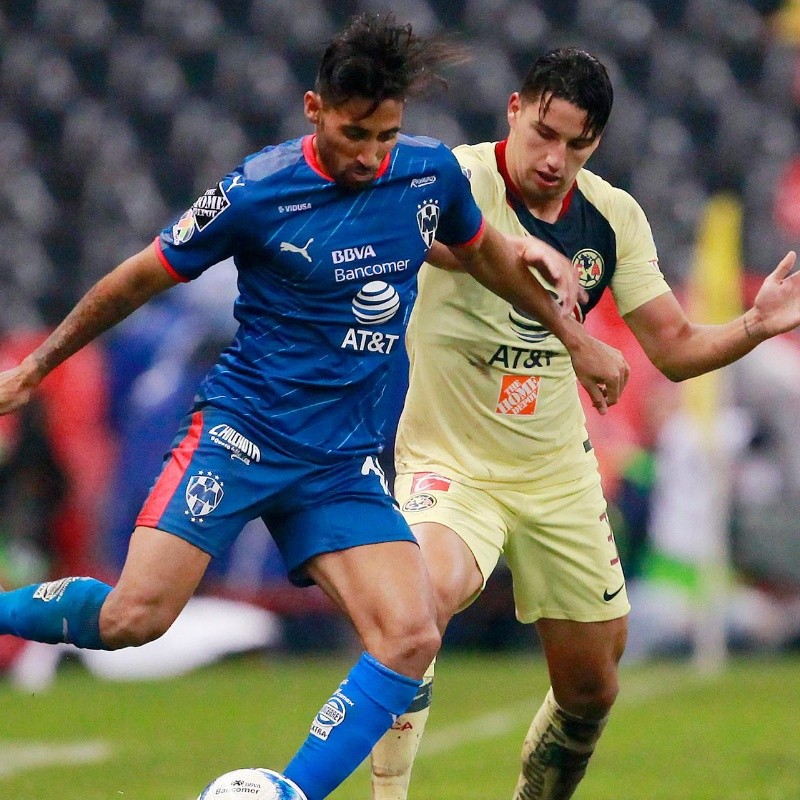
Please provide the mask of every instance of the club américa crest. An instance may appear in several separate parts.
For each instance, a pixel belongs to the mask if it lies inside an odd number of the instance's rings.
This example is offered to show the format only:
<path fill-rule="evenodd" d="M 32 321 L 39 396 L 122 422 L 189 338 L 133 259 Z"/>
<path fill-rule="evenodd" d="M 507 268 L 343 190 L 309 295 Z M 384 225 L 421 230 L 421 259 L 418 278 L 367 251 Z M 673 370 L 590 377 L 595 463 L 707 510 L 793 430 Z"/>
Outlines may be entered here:
<path fill-rule="evenodd" d="M 604 269 L 604 262 L 602 256 L 595 250 L 588 247 L 577 252 L 573 257 L 572 262 L 578 272 L 580 285 L 585 289 L 590 289 L 596 286 L 602 278 Z"/>

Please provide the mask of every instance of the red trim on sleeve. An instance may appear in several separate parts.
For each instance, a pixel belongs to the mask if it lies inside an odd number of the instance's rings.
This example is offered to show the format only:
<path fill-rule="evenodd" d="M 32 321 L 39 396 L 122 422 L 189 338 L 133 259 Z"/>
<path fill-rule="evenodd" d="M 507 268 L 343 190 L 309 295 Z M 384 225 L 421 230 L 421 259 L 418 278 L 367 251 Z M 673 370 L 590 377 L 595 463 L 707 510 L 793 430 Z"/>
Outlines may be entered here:
<path fill-rule="evenodd" d="M 172 266 L 167 259 L 161 244 L 160 237 L 156 237 L 153 243 L 158 258 L 162 265 L 170 276 L 177 282 L 189 282 L 188 278 L 179 274 Z"/>
<path fill-rule="evenodd" d="M 486 226 L 486 222 L 485 218 L 482 218 L 480 226 L 477 232 L 467 241 L 463 243 L 456 245 L 451 245 L 454 247 L 469 247 L 475 244 L 482 234 Z"/>
<path fill-rule="evenodd" d="M 193 413 L 190 427 L 186 435 L 176 448 L 172 449 L 172 457 L 161 473 L 143 506 L 136 520 L 136 526 L 157 527 L 160 519 L 173 496 L 191 462 L 192 457 L 198 446 L 203 428 L 203 415 L 201 410 Z"/>

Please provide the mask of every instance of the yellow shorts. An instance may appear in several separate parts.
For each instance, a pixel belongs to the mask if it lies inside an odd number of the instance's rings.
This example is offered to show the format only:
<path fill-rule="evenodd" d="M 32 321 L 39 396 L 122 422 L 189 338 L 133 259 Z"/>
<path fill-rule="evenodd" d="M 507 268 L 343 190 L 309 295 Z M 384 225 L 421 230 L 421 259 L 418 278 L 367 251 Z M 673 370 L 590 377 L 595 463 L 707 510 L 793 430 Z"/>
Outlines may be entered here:
<path fill-rule="evenodd" d="M 439 523 L 455 531 L 473 552 L 485 583 L 503 553 L 512 574 L 517 619 L 525 624 L 546 618 L 588 622 L 606 621 L 626 615 L 630 609 L 624 584 L 625 580 L 606 512 L 606 505 L 597 471 L 590 468 L 582 479 L 542 489 L 512 490 L 499 484 L 478 488 L 460 483 L 441 473 L 410 473 L 397 475 L 394 492 L 405 518 L 411 526 L 423 522 Z"/>

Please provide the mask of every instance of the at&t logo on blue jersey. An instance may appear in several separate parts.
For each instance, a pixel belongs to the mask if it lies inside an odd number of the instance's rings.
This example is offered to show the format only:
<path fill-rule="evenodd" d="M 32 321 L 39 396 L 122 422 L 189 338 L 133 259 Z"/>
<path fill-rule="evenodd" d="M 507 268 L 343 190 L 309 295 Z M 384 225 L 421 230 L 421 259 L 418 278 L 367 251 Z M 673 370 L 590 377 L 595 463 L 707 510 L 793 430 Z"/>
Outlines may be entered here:
<path fill-rule="evenodd" d="M 387 321 L 394 317 L 400 306 L 400 298 L 395 288 L 382 281 L 373 281 L 366 284 L 358 293 L 352 302 L 353 312 L 357 320 L 364 324 L 379 324 Z"/>
<path fill-rule="evenodd" d="M 397 313 L 401 304 L 400 297 L 394 287 L 382 281 L 370 281 L 357 293 L 352 302 L 352 311 L 357 321 L 364 325 L 377 325 L 390 321 Z M 349 348 L 362 352 L 390 353 L 395 343 L 400 337 L 395 334 L 388 334 L 367 330 L 350 328 L 340 346 L 345 349 Z"/>

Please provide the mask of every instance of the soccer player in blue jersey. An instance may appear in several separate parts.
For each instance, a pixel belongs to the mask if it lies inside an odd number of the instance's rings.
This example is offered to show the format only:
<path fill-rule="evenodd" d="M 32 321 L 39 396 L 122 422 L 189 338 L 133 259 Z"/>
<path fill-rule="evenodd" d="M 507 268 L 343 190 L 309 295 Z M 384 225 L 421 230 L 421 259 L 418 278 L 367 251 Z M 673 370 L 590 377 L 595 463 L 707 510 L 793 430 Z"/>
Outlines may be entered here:
<path fill-rule="evenodd" d="M 52 335 L 17 367 L 0 375 L 0 414 L 20 408 L 50 370 L 160 292 L 194 278 L 219 261 L 233 256 L 238 269 L 237 335 L 204 380 L 138 518 L 121 575 L 115 587 L 88 577 L 69 577 L 0 594 L 0 633 L 46 642 L 70 642 L 82 648 L 111 649 L 144 644 L 164 634 L 193 594 L 211 558 L 226 550 L 247 521 L 261 516 L 276 540 L 293 581 L 318 584 L 350 618 L 364 646 L 363 655 L 314 719 L 309 736 L 284 772 L 313 800 L 324 798 L 366 757 L 375 741 L 409 705 L 441 643 L 433 597 L 418 546 L 389 492 L 376 459 L 386 435 L 381 400 L 416 295 L 416 274 L 435 239 L 450 248 L 464 270 L 563 337 L 579 372 L 612 403 L 622 388 L 616 372 L 589 362 L 581 328 L 568 313 L 581 293 L 570 262 L 536 237 L 509 239 L 485 223 L 455 156 L 437 140 L 400 135 L 405 98 L 421 90 L 450 55 L 443 42 L 417 38 L 409 27 L 365 15 L 331 43 L 322 57 L 315 90 L 305 93 L 304 108 L 315 134 L 258 151 L 206 192 L 150 245 L 118 266 L 88 291 Z M 530 272 L 537 268 L 559 290 L 560 305 Z"/>

